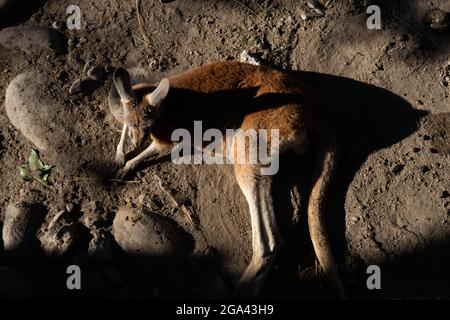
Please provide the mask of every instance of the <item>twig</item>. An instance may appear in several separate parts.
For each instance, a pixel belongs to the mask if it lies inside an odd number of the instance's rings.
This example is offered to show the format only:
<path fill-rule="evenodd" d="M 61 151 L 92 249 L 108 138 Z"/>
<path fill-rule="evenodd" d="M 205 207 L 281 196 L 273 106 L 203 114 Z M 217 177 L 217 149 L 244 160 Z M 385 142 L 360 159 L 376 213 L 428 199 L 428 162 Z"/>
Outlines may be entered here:
<path fill-rule="evenodd" d="M 191 210 L 187 208 L 184 204 L 180 205 L 179 203 L 168 190 L 164 187 L 162 183 L 162 179 L 156 174 L 154 174 L 155 179 L 156 178 L 158 185 L 161 189 L 173 203 L 175 207 L 180 208 L 184 215 L 187 221 L 193 228 L 197 228 L 197 224 L 194 221 L 194 215 Z"/>
<path fill-rule="evenodd" d="M 105 178 L 96 178 L 84 177 L 81 177 L 73 179 L 69 179 L 61 180 L 66 182 L 73 181 L 107 181 L 125 183 L 141 183 L 141 181 L 133 180 L 126 180 L 110 178 L 109 179 Z"/>
<path fill-rule="evenodd" d="M 169 191 L 167 191 L 164 187 L 162 183 L 162 179 L 157 175 L 155 174 L 153 175 L 157 178 L 159 187 L 163 190 L 168 197 L 173 203 L 176 207 L 180 207 L 179 203 L 176 200 Z"/>
<path fill-rule="evenodd" d="M 194 215 L 191 210 L 189 210 L 184 204 L 183 206 L 182 204 L 181 209 L 184 213 L 186 218 L 191 226 L 191 227 L 196 228 L 196 223 L 194 223 L 193 215 L 194 217 Z"/>
<path fill-rule="evenodd" d="M 140 0 L 136 0 L 136 6 L 138 23 L 140 31 L 142 36 L 146 41 L 142 41 L 149 47 L 152 47 L 154 50 L 154 47 L 152 46 L 150 41 L 144 31 L 141 20 L 141 15 L 139 3 Z M 140 40 L 142 40 L 141 38 Z"/>
<path fill-rule="evenodd" d="M 44 182 L 41 178 L 33 177 L 33 179 L 41 184 L 46 187 L 50 189 L 52 192 L 57 193 L 57 192 L 56 188 L 55 188 Z"/>
<path fill-rule="evenodd" d="M 138 35 L 132 34 L 132 38 L 133 37 L 138 40 L 149 46 L 151 46 L 151 44 L 149 42 L 142 39 L 137 36 Z"/>
<path fill-rule="evenodd" d="M 239 5 L 247 10 L 258 18 L 264 25 L 264 26 L 268 27 L 267 26 L 265 22 L 261 17 L 257 15 L 257 13 L 248 6 L 247 5 L 243 3 L 238 0 L 232 0 L 236 3 L 239 4 Z"/>

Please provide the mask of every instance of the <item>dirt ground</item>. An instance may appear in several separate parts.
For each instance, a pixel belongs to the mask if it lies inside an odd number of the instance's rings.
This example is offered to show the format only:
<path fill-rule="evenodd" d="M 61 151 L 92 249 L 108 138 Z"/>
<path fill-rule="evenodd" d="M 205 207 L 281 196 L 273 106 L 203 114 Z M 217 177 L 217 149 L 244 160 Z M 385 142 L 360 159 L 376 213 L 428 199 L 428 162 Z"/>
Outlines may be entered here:
<path fill-rule="evenodd" d="M 88 296 L 119 298 L 141 297 L 150 298 L 203 298 L 222 284 L 230 291 L 249 261 L 251 252 L 248 208 L 229 166 L 176 165 L 169 161 L 147 161 L 130 179 L 139 183 L 116 183 L 100 180 L 111 174 L 115 150 L 120 134 L 120 126 L 110 114 L 106 98 L 112 80 L 98 82 L 89 90 L 69 96 L 69 88 L 81 75 L 87 60 L 101 66 L 123 66 L 131 70 L 135 80 L 155 81 L 204 64 L 220 60 L 238 60 L 243 49 L 258 54 L 269 65 L 289 72 L 316 87 L 336 108 L 341 131 L 342 151 L 339 168 L 328 200 L 329 231 L 346 290 L 352 299 L 401 298 L 450 299 L 450 196 L 450 113 L 449 84 L 445 85 L 445 71 L 450 62 L 450 35 L 437 35 L 420 21 L 426 11 L 436 6 L 450 13 L 450 2 L 443 0 L 372 1 L 381 5 L 382 30 L 368 30 L 362 1 L 327 1 L 325 16 L 303 20 L 300 16 L 306 0 L 248 0 L 234 1 L 176 0 L 166 4 L 156 0 L 140 2 L 138 13 L 135 1 L 50 0 L 30 2 L 26 10 L 0 18 L 0 28 L 19 25 L 50 27 L 54 21 L 66 21 L 66 7 L 74 3 L 81 8 L 81 30 L 61 30 L 70 41 L 66 52 L 29 55 L 15 49 L 0 48 L 0 182 L 0 216 L 4 215 L 6 206 L 17 201 L 38 202 L 46 208 L 46 222 L 69 203 L 74 204 L 76 218 L 82 221 L 93 201 L 104 217 L 104 226 L 108 231 L 120 206 L 143 207 L 171 220 L 186 236 L 187 253 L 181 261 L 161 268 L 146 268 L 141 261 L 124 253 L 113 242 L 113 255 L 106 266 L 93 262 L 84 255 L 90 236 L 80 237 L 73 250 L 61 259 L 48 259 L 39 255 L 35 262 L 19 267 L 34 281 L 39 296 L 60 297 L 78 296 L 64 289 L 65 266 L 74 262 L 84 265 L 93 279 Z M 294 299 L 325 299 L 332 296 L 320 276 L 307 229 L 305 209 L 314 158 L 289 154 L 282 158 L 282 167 L 274 183 L 275 205 L 286 243 L 262 293 L 262 297 Z M 56 165 L 50 179 L 54 191 L 35 182 L 22 182 L 16 167 L 25 162 L 34 145 L 13 126 L 5 111 L 5 92 L 10 82 L 19 74 L 34 70 L 47 73 L 54 82 L 54 91 L 48 101 L 67 106 L 69 120 L 55 120 L 54 127 L 70 120 L 75 134 L 65 137 L 50 134 L 55 147 L 41 151 L 42 161 Z M 366 268 L 373 264 L 380 265 L 382 273 L 382 290 L 368 290 Z M 107 267 L 116 269 L 120 282 L 106 275 Z M 187 217 L 182 205 L 193 213 L 193 224 Z M 0 255 L 0 265 L 9 263 Z"/>

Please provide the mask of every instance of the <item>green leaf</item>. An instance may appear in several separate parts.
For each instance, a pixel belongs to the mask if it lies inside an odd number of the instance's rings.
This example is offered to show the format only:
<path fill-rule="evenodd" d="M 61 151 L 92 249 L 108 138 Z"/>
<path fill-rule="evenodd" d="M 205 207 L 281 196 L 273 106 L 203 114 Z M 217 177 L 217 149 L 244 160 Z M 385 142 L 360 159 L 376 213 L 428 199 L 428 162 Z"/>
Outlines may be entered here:
<path fill-rule="evenodd" d="M 34 179 L 33 178 L 30 174 L 28 166 L 25 164 L 23 165 L 17 167 L 17 168 L 22 179 L 22 180 L 26 181 L 30 181 Z"/>
<path fill-rule="evenodd" d="M 51 169 L 55 167 L 52 165 L 48 165 L 48 164 L 46 165 L 42 165 L 44 166 L 40 169 L 42 173 L 47 174 L 45 173 L 50 173 Z"/>
<path fill-rule="evenodd" d="M 36 150 L 32 149 L 31 152 L 31 154 L 28 160 L 29 166 L 32 171 L 41 170 L 44 166 L 41 160 L 40 159 L 38 152 Z"/>

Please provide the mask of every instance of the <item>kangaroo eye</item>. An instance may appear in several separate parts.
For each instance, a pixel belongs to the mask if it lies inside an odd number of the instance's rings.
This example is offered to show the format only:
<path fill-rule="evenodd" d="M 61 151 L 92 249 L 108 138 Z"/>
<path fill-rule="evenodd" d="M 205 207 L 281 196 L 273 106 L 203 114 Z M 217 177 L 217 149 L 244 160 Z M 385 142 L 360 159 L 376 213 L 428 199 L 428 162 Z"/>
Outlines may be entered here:
<path fill-rule="evenodd" d="M 150 118 L 150 117 L 152 113 L 152 111 L 150 109 L 146 108 L 144 108 L 144 117 L 146 118 Z"/>

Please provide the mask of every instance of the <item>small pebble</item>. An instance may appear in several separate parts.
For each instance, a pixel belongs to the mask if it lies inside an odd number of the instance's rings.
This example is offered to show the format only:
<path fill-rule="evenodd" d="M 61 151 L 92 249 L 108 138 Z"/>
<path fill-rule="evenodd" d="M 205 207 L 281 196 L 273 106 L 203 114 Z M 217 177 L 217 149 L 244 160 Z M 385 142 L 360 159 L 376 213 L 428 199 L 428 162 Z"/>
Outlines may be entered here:
<path fill-rule="evenodd" d="M 56 30 L 59 30 L 64 28 L 64 23 L 61 21 L 54 21 L 52 24 L 52 28 Z"/>
<path fill-rule="evenodd" d="M 79 79 L 75 80 L 69 89 L 69 94 L 73 95 L 81 92 L 81 81 L 82 80 Z"/>
<path fill-rule="evenodd" d="M 74 205 L 71 203 L 67 203 L 65 207 L 67 212 L 69 212 L 69 213 L 73 211 L 74 209 Z"/>
<path fill-rule="evenodd" d="M 88 59 L 85 63 L 83 67 L 82 72 L 83 75 L 87 74 L 88 70 L 95 66 L 94 62 L 90 59 Z"/>
<path fill-rule="evenodd" d="M 113 73 L 114 71 L 114 67 L 108 65 L 104 67 L 104 71 L 108 74 Z"/>
<path fill-rule="evenodd" d="M 305 21 L 309 18 L 308 17 L 305 11 L 303 10 L 301 10 L 300 15 L 301 19 L 304 21 Z"/>
<path fill-rule="evenodd" d="M 150 61 L 149 65 L 150 69 L 154 71 L 158 69 L 158 62 L 156 58 L 154 58 Z"/>
<path fill-rule="evenodd" d="M 106 78 L 106 74 L 103 68 L 96 66 L 92 66 L 87 72 L 87 76 L 92 79 L 95 80 L 103 80 Z"/>

